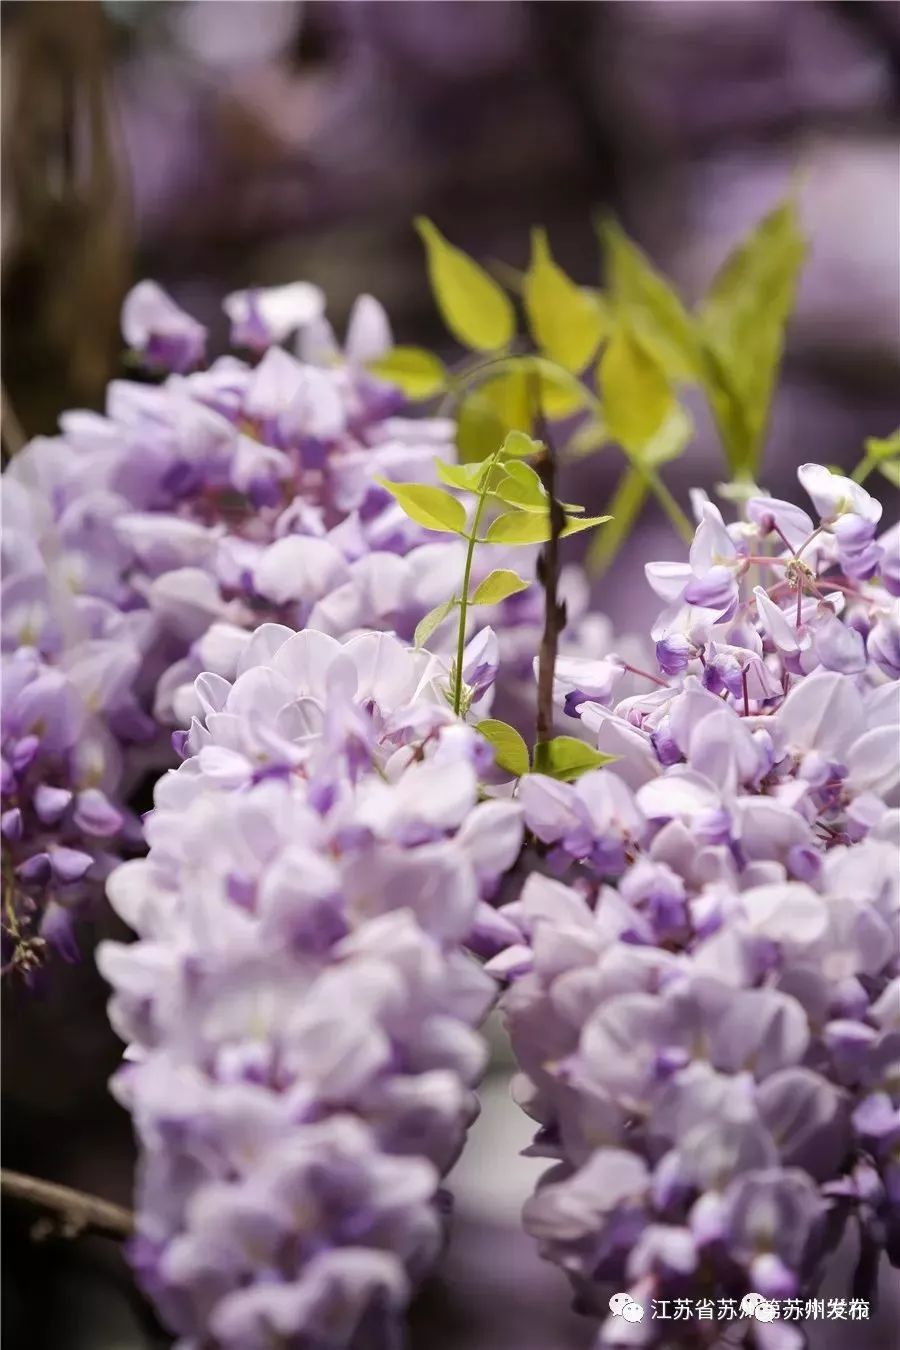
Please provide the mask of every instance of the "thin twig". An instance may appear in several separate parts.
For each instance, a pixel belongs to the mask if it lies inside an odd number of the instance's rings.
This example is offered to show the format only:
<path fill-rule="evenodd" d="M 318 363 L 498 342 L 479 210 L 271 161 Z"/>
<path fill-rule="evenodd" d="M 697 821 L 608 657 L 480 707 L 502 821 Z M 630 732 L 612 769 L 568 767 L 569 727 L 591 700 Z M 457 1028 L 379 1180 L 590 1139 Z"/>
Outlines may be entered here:
<path fill-rule="evenodd" d="M 556 466 L 554 450 L 541 402 L 539 381 L 535 378 L 531 381 L 535 429 L 546 448 L 535 466 L 548 496 L 550 519 L 550 536 L 538 560 L 538 578 L 545 592 L 544 626 L 539 652 L 536 731 L 536 745 L 551 740 L 553 731 L 553 683 L 560 634 L 566 623 L 565 605 L 558 600 L 559 565 L 559 539 L 566 522 L 565 513 L 556 496 Z"/>
<path fill-rule="evenodd" d="M 67 1236 L 75 1236 L 82 1233 L 92 1233 L 122 1239 L 129 1237 L 135 1228 L 132 1211 L 113 1203 L 69 1187 L 6 1169 L 0 1169 L 0 1189 L 4 1198 L 13 1199 L 57 1217 L 62 1232 Z"/>

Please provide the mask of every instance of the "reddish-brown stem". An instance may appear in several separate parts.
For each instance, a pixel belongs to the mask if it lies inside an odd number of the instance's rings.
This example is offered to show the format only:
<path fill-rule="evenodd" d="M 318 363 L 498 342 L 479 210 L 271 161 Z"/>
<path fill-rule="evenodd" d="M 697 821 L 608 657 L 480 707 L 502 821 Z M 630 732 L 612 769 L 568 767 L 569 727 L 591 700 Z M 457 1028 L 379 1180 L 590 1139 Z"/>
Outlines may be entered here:
<path fill-rule="evenodd" d="M 837 581 L 827 577 L 821 579 L 824 585 L 832 589 L 838 590 L 854 599 L 870 605 L 878 603 L 874 598 L 865 596 L 856 588 L 845 582 Z"/>
<path fill-rule="evenodd" d="M 640 668 L 634 666 L 628 663 L 622 663 L 623 669 L 628 672 L 648 680 L 660 687 L 665 688 L 670 687 L 667 681 Z"/>
<path fill-rule="evenodd" d="M 746 567 L 750 565 L 771 566 L 778 566 L 785 567 L 793 560 L 762 555 L 748 555 L 741 560 Z"/>
<path fill-rule="evenodd" d="M 773 529 L 774 531 L 786 546 L 793 556 L 796 556 L 795 551 L 789 540 L 786 537 L 783 532 L 777 524 L 773 522 Z"/>

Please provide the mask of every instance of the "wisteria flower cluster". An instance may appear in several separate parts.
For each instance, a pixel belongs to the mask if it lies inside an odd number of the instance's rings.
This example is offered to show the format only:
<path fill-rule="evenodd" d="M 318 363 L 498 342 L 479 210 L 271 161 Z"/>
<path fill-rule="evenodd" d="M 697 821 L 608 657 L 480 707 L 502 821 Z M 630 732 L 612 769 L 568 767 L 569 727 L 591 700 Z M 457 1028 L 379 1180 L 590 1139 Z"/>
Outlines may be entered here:
<path fill-rule="evenodd" d="M 715 1325 L 609 1317 L 610 1298 L 798 1298 L 815 1293 L 835 1246 L 852 1230 L 860 1247 L 853 1295 L 870 1294 L 880 1251 L 900 1260 L 900 524 L 886 529 L 864 481 L 876 470 L 895 481 L 900 437 L 870 441 L 853 479 L 807 463 L 798 472 L 813 513 L 754 486 L 787 314 L 805 248 L 794 202 L 772 211 L 737 249 L 692 312 L 614 225 L 603 227 L 607 290 L 579 287 L 556 263 L 540 230 L 520 288 L 527 333 L 500 282 L 420 220 L 437 307 L 468 355 L 452 369 L 432 353 L 394 346 L 385 314 L 370 296 L 357 301 L 342 349 L 325 320 L 323 294 L 306 283 L 228 296 L 234 354 L 206 364 L 206 329 L 149 281 L 127 296 L 121 321 L 141 376 L 111 384 L 105 414 L 66 413 L 59 436 L 32 441 L 3 475 L 3 966 L 33 973 L 48 942 L 74 956 L 73 919 L 105 893 L 137 940 L 101 944 L 97 963 L 112 989 L 109 1019 L 128 1047 L 112 1089 L 132 1116 L 140 1152 L 131 1256 L 139 1281 L 183 1350 L 398 1350 L 408 1298 L 441 1249 L 448 1204 L 441 1182 L 463 1145 L 486 1052 L 477 1027 L 499 999 L 519 1067 L 513 1092 L 538 1125 L 532 1152 L 554 1163 L 525 1207 L 525 1228 L 572 1279 L 579 1308 L 597 1320 L 595 1347 L 713 1345 Z M 561 567 L 566 536 L 602 525 L 592 555 L 604 567 L 651 492 L 690 546 L 687 561 L 649 562 L 646 579 L 663 604 L 645 661 L 588 609 L 586 577 Z M 660 475 L 691 434 L 678 394 L 685 383 L 705 389 L 724 445 L 732 523 L 703 491 L 691 494 L 696 530 Z M 558 499 L 561 457 L 612 442 L 626 461 L 607 516 Z M 535 669 L 536 743 L 490 715 L 497 680 L 509 688 Z M 791 1325 L 755 1321 L 739 1333 L 762 1350 L 800 1347 Z M 401 390 L 459 414 L 408 419 Z M 136 819 L 139 784 L 181 758 L 157 781 L 152 812 Z M 526 576 L 506 565 L 515 546 Z"/>
<path fill-rule="evenodd" d="M 793 504 L 758 495 L 747 500 L 743 519 L 730 527 L 702 493 L 694 499 L 699 521 L 688 564 L 650 563 L 647 579 L 668 604 L 653 632 L 661 675 L 647 674 L 651 692 L 613 704 L 622 663 L 560 663 L 556 690 L 566 709 L 619 762 L 568 785 L 533 774 L 518 784 L 535 862 L 521 893 L 497 915 L 517 932 L 487 966 L 509 983 L 502 1003 L 521 1071 L 516 1095 L 540 1124 L 535 1151 L 559 1161 L 524 1211 L 526 1227 L 574 1279 L 582 1305 L 602 1320 L 596 1345 L 655 1344 L 669 1323 L 627 1323 L 608 1314 L 609 1293 L 628 1289 L 633 1298 L 759 1293 L 775 1299 L 810 1291 L 847 1220 L 855 1220 L 863 1245 L 900 1257 L 900 882 L 899 872 L 900 682 L 897 660 L 900 527 L 877 536 L 881 507 L 863 488 L 814 464 L 798 471 L 817 508 L 818 524 Z M 773 1322 L 752 1328 L 760 1346 L 802 1345 L 797 1329 Z M 707 1324 L 675 1325 L 684 1345 L 705 1344 L 715 1332 Z"/>
<path fill-rule="evenodd" d="M 133 352 L 164 380 L 116 380 L 109 386 L 106 415 L 72 411 L 61 418 L 61 435 L 31 441 L 3 476 L 5 523 L 3 605 L 3 835 L 9 851 L 4 880 L 4 961 L 31 970 L 48 938 L 67 956 L 73 953 L 72 918 L 97 891 L 113 854 L 125 852 L 140 836 L 127 802 L 140 777 L 169 762 L 168 726 L 183 724 L 195 710 L 192 679 L 204 670 L 231 678 L 253 630 L 268 620 L 345 636 L 357 630 L 388 629 L 410 639 L 421 617 L 446 597 L 447 578 L 462 571 L 462 544 L 430 534 L 403 511 L 382 483 L 437 481 L 435 462 L 456 460 L 451 420 L 402 417 L 404 401 L 396 389 L 368 373 L 368 364 L 392 343 L 387 318 L 372 296 L 359 298 L 341 351 L 323 315 L 324 296 L 308 284 L 234 294 L 226 300 L 234 344 L 250 349 L 251 361 L 225 355 L 203 369 L 206 331 L 151 282 L 142 282 L 125 300 L 122 330 Z M 534 634 L 541 610 L 537 594 L 518 596 L 506 606 L 506 626 Z M 298 356 L 278 345 L 297 332 Z"/>
<path fill-rule="evenodd" d="M 103 944 L 99 966 L 114 987 L 111 1020 L 130 1046 L 115 1091 L 133 1114 L 142 1152 L 133 1256 L 140 1279 L 182 1345 L 266 1350 L 274 1344 L 306 1348 L 392 1345 L 409 1289 L 441 1248 L 438 1181 L 460 1150 L 485 1052 L 474 1030 L 493 999 L 495 983 L 461 947 L 479 911 L 521 849 L 521 810 L 513 801 L 477 801 L 478 770 L 492 757 L 484 741 L 452 715 L 447 703 L 448 665 L 387 635 L 365 634 L 341 643 L 323 633 L 263 625 L 249 642 L 234 683 L 206 674 L 196 682 L 202 712 L 187 737 L 185 763 L 160 781 L 147 827 L 150 857 L 125 863 L 109 881 L 112 904 L 139 936 L 134 945 Z M 466 668 L 482 672 L 472 702 L 484 702 L 492 666 L 489 633 L 467 652 Z"/>
<path fill-rule="evenodd" d="M 524 1212 L 526 1227 L 575 1280 L 581 1307 L 600 1318 L 597 1346 L 655 1342 L 657 1327 L 605 1316 L 610 1289 L 628 1289 L 634 1298 L 760 1294 L 787 1298 L 813 1289 L 844 1227 L 897 1258 L 900 1121 L 900 886 L 897 875 L 900 682 L 884 655 L 895 614 L 897 528 L 877 536 L 878 504 L 851 482 L 804 465 L 820 523 L 789 503 L 756 495 L 731 527 L 702 493 L 694 498 L 699 521 L 689 564 L 649 564 L 648 577 L 669 603 L 654 630 L 660 674 L 645 673 L 651 692 L 613 701 L 631 666 L 619 658 L 560 657 L 554 677 L 559 705 L 617 761 L 570 782 L 530 772 L 509 791 L 491 785 L 493 751 L 472 725 L 487 712 L 499 655 L 490 629 L 464 647 L 462 718 L 451 711 L 452 665 L 384 633 L 334 637 L 265 623 L 247 643 L 231 680 L 211 671 L 197 678 L 182 767 L 161 779 L 147 827 L 150 855 L 115 872 L 109 895 L 140 941 L 101 949 L 115 1026 L 130 1045 L 115 1091 L 133 1113 L 142 1149 L 134 1259 L 143 1284 L 186 1345 L 381 1345 L 439 1246 L 437 1182 L 460 1148 L 482 1059 L 474 1029 L 499 985 L 519 1070 L 515 1094 L 540 1124 L 534 1151 L 557 1162 Z M 800 1344 L 787 1324 L 752 1324 L 760 1347 Z M 846 564 L 846 538 L 867 535 L 865 577 Z M 684 1344 L 701 1344 L 709 1328 L 686 1324 Z"/>

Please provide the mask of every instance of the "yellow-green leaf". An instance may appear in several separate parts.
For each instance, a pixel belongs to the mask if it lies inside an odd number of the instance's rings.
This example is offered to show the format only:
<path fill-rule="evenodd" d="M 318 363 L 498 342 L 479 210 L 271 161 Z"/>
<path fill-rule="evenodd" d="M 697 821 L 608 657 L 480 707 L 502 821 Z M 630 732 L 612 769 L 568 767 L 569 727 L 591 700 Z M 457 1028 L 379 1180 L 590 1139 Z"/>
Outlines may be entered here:
<path fill-rule="evenodd" d="M 483 542 L 514 545 L 543 543 L 550 539 L 551 532 L 549 511 L 539 514 L 523 510 L 514 510 L 500 515 L 491 523 Z M 567 517 L 565 525 L 559 534 L 561 539 L 605 523 L 609 520 L 609 515 L 591 517 Z"/>
<path fill-rule="evenodd" d="M 747 447 L 753 440 L 742 395 L 735 383 L 731 372 L 713 347 L 701 338 L 701 351 L 704 368 L 703 382 L 727 462 L 735 472 L 740 472 L 739 467 L 747 458 Z"/>
<path fill-rule="evenodd" d="M 484 539 L 486 543 L 517 545 L 541 543 L 549 539 L 551 534 L 549 518 L 549 511 L 539 515 L 519 510 L 513 510 L 500 515 L 490 524 Z"/>
<path fill-rule="evenodd" d="M 476 728 L 493 747 L 497 766 L 519 777 L 527 773 L 529 768 L 529 757 L 527 745 L 517 730 L 508 724 L 496 719 L 486 719 L 479 722 Z"/>
<path fill-rule="evenodd" d="M 878 466 L 879 470 L 884 477 L 896 488 L 900 488 L 900 462 L 892 460 L 888 460 L 881 462 Z"/>
<path fill-rule="evenodd" d="M 641 461 L 655 468 L 680 457 L 690 440 L 693 430 L 693 424 L 691 418 L 679 403 L 675 402 L 669 414 L 650 441 L 646 443 L 641 454 Z"/>
<path fill-rule="evenodd" d="M 698 324 L 707 358 L 705 378 L 717 420 L 728 414 L 728 432 L 723 436 L 732 470 L 738 474 L 754 474 L 758 465 L 774 385 L 783 349 L 785 326 L 794 303 L 797 284 L 807 251 L 794 199 L 790 199 L 765 216 L 731 254 L 717 274 L 698 312 Z"/>
<path fill-rule="evenodd" d="M 865 452 L 867 457 L 877 463 L 900 457 L 900 428 L 885 438 L 867 438 L 864 443 Z"/>
<path fill-rule="evenodd" d="M 379 378 L 396 386 L 411 399 L 428 399 L 441 392 L 447 384 L 447 372 L 439 358 L 426 350 L 407 346 L 397 346 L 369 365 L 370 372 Z"/>
<path fill-rule="evenodd" d="M 461 502 L 440 488 L 417 484 L 400 484 L 378 477 L 377 482 L 392 494 L 410 518 L 427 528 L 435 531 L 464 534 L 466 527 L 466 512 Z"/>
<path fill-rule="evenodd" d="M 485 379 L 467 393 L 459 405 L 457 424 L 457 444 L 461 460 L 466 463 L 478 461 L 492 454 L 511 432 L 522 434 L 520 429 L 531 425 L 533 411 L 526 378 L 526 369 L 520 361 L 513 368 Z"/>
<path fill-rule="evenodd" d="M 566 538 L 574 534 L 605 524 L 613 518 L 609 514 L 597 516 L 587 517 L 586 516 L 568 517 L 566 524 L 561 532 L 560 538 Z"/>
<path fill-rule="evenodd" d="M 643 344 L 670 377 L 675 379 L 696 380 L 700 375 L 700 359 L 692 320 L 674 289 L 612 219 L 606 219 L 598 225 L 604 253 L 605 268 L 610 298 L 620 318 L 624 318 Z"/>
<path fill-rule="evenodd" d="M 548 357 L 573 372 L 580 372 L 591 360 L 608 329 L 608 316 L 599 297 L 580 287 L 553 261 L 545 230 L 535 228 L 532 232 L 531 260 L 524 282 L 524 302 L 530 328 L 537 344 Z"/>
<path fill-rule="evenodd" d="M 445 484 L 466 492 L 473 493 L 479 490 L 487 465 L 484 461 L 471 464 L 450 464 L 442 460 L 435 460 L 435 468 L 438 476 Z"/>
<path fill-rule="evenodd" d="M 529 377 L 529 421 L 538 410 L 533 407 L 535 392 L 540 405 L 539 411 L 551 421 L 567 417 L 585 408 L 591 400 L 590 392 L 575 375 L 561 366 L 541 356 L 521 357 L 522 364 Z"/>
<path fill-rule="evenodd" d="M 599 452 L 611 443 L 610 437 L 605 424 L 592 418 L 578 428 L 568 441 L 565 448 L 568 456 L 575 458 L 582 458 Z"/>
<path fill-rule="evenodd" d="M 458 603 L 456 597 L 451 598 L 432 609 L 422 618 L 416 627 L 414 634 L 414 645 L 419 648 L 424 647 L 428 640 L 440 625 L 449 615 Z"/>
<path fill-rule="evenodd" d="M 538 475 L 529 465 L 519 461 L 512 461 L 503 466 L 505 471 L 492 490 L 492 495 L 502 501 L 519 509 L 544 511 L 548 511 L 548 496 Z"/>
<path fill-rule="evenodd" d="M 533 438 L 521 430 L 512 430 L 506 435 L 501 450 L 501 457 L 509 459 L 521 459 L 542 453 L 545 447 L 542 441 Z"/>
<path fill-rule="evenodd" d="M 618 327 L 604 350 L 599 366 L 599 379 L 602 389 L 605 418 L 609 435 L 631 453 L 639 455 L 658 432 L 674 407 L 674 396 L 662 368 L 625 325 Z"/>
<path fill-rule="evenodd" d="M 481 389 L 475 389 L 465 395 L 458 405 L 457 414 L 456 443 L 461 462 L 465 464 L 477 463 L 491 455 L 504 434 L 503 424 L 496 410 Z"/>
<path fill-rule="evenodd" d="M 535 771 L 563 781 L 572 781 L 589 771 L 603 766 L 615 760 L 617 756 L 604 753 L 573 737 L 559 736 L 549 741 L 538 743 L 535 748 L 534 763 Z"/>
<path fill-rule="evenodd" d="M 499 603 L 510 596 L 527 589 L 530 583 L 510 569 L 495 569 L 479 583 L 469 602 L 475 605 L 491 605 Z"/>
<path fill-rule="evenodd" d="M 515 315 L 512 303 L 497 282 L 465 253 L 451 244 L 430 220 L 420 217 L 414 222 L 426 248 L 429 277 L 434 296 L 448 329 L 464 345 L 477 351 L 493 351 L 507 346 L 515 334 Z"/>

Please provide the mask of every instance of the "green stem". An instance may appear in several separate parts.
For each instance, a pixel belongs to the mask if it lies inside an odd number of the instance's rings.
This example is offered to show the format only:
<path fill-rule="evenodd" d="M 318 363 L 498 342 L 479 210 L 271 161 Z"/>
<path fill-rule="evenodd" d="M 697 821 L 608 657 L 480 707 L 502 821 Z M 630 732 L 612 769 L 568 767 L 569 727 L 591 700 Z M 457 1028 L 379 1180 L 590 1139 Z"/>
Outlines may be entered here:
<path fill-rule="evenodd" d="M 462 674 L 465 645 L 469 592 L 471 573 L 480 522 L 488 496 L 488 487 L 494 465 L 499 455 L 499 449 L 491 457 L 483 478 L 470 533 L 467 537 L 467 548 L 459 610 L 459 620 L 455 677 L 453 695 L 453 708 L 455 715 L 460 716 L 462 702 L 463 680 Z"/>
<path fill-rule="evenodd" d="M 655 497 L 669 519 L 676 532 L 687 545 L 691 544 L 694 536 L 694 530 L 688 518 L 671 492 L 661 478 L 657 470 L 649 466 L 625 446 L 620 444 L 621 449 L 629 463 L 641 477 Z M 587 400 L 596 419 L 603 425 L 603 411 L 601 401 L 587 390 Z"/>
<path fill-rule="evenodd" d="M 656 470 L 644 466 L 635 459 L 632 463 L 643 476 L 675 529 L 685 543 L 690 545 L 694 537 L 694 530 L 687 516 Z"/>
<path fill-rule="evenodd" d="M 858 463 L 851 476 L 853 481 L 861 485 L 867 479 L 877 466 L 878 461 L 867 455 Z"/>

